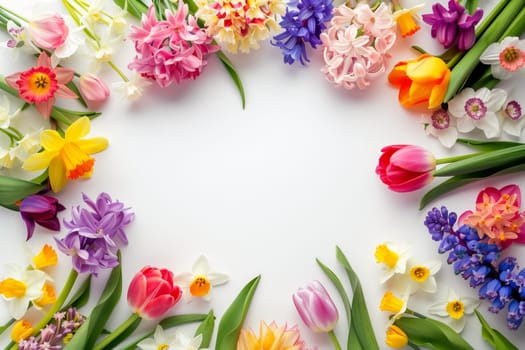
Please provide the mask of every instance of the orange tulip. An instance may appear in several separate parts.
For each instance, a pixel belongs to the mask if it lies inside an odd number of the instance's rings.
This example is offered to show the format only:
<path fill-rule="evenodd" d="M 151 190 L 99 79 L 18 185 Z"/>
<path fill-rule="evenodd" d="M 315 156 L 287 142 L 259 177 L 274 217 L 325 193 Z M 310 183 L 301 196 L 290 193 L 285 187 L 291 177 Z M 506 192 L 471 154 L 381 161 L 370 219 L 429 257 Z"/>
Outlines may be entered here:
<path fill-rule="evenodd" d="M 449 84 L 451 73 L 444 61 L 437 57 L 432 56 L 428 54 L 424 54 L 413 60 L 400 62 L 395 65 L 388 77 L 390 83 L 399 88 L 398 100 L 405 107 L 411 107 L 423 103 L 427 104 L 428 109 L 433 109 L 439 107 L 443 101 Z"/>

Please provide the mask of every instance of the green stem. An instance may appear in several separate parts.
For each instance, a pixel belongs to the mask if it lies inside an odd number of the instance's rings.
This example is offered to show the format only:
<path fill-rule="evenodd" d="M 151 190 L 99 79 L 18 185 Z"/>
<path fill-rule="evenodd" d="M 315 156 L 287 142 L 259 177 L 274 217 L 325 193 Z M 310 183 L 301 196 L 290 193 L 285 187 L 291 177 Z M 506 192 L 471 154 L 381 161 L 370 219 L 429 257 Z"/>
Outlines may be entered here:
<path fill-rule="evenodd" d="M 474 153 L 463 155 L 456 156 L 443 158 L 437 159 L 436 162 L 437 165 L 442 164 L 452 163 L 458 161 L 459 161 L 477 156 L 481 154 L 483 152 L 478 152 L 480 153 Z"/>
<path fill-rule="evenodd" d="M 13 318 L 12 318 L 2 326 L 0 328 L 0 335 L 13 324 L 16 320 Z"/>
<path fill-rule="evenodd" d="M 128 329 L 137 319 L 140 319 L 140 316 L 136 313 L 134 313 L 116 329 L 112 332 L 93 348 L 93 350 L 102 350 Z"/>
<path fill-rule="evenodd" d="M 417 312 L 407 308 L 405 311 L 405 313 L 412 315 L 418 318 L 419 318 L 423 319 L 428 318 L 422 314 L 421 314 Z"/>
<path fill-rule="evenodd" d="M 333 344 L 335 349 L 338 350 L 342 350 L 342 348 L 333 330 L 330 330 L 328 333 L 329 336 Z"/>
<path fill-rule="evenodd" d="M 112 61 L 107 61 L 108 65 L 119 75 L 124 82 L 128 82 L 129 80 L 125 75 Z"/>
<path fill-rule="evenodd" d="M 16 13 L 1 5 L 0 6 L 0 10 L 5 11 L 5 13 L 8 15 L 5 17 L 10 17 L 10 19 L 18 25 L 20 25 L 20 22 L 17 20 L 23 21 L 27 23 L 29 22 L 29 20 L 22 16 Z"/>
<path fill-rule="evenodd" d="M 9 130 L 15 134 L 18 140 L 22 139 L 23 138 L 23 134 L 15 128 L 11 126 L 7 129 Z"/>
<path fill-rule="evenodd" d="M 16 136 L 11 133 L 7 130 L 2 128 L 0 128 L 0 132 L 4 134 L 10 139 L 10 143 L 11 143 L 10 147 L 12 147 L 14 143 L 15 142 L 13 141 L 17 139 Z"/>

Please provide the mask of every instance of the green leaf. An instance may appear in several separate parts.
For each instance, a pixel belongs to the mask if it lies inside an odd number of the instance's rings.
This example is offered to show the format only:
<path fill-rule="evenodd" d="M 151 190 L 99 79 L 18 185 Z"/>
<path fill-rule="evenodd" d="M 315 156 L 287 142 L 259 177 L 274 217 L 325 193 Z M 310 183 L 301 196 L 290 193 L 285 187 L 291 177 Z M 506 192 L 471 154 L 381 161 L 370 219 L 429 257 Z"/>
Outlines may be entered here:
<path fill-rule="evenodd" d="M 476 308 L 475 312 L 477 317 L 481 324 L 482 328 L 482 336 L 493 348 L 497 349 L 514 350 L 518 350 L 518 348 L 513 344 L 505 337 L 498 331 L 492 328 L 486 321 L 478 310 Z"/>
<path fill-rule="evenodd" d="M 474 173 L 460 176 L 455 176 L 447 180 L 436 186 L 425 194 L 421 199 L 419 209 L 423 209 L 427 204 L 444 194 L 462 186 L 491 176 L 498 176 L 510 174 L 523 171 L 525 170 L 525 165 L 518 161 L 517 164 L 511 164 L 507 167 L 505 166 L 498 168 Z"/>
<path fill-rule="evenodd" d="M 0 176 L 0 205 L 7 207 L 7 208 L 16 210 L 17 206 L 14 204 L 18 201 L 30 195 L 32 195 L 46 189 L 48 184 L 40 184 L 33 182 L 1 175 Z"/>
<path fill-rule="evenodd" d="M 84 107 L 87 108 L 87 104 L 80 92 L 79 89 L 76 84 L 72 81 L 71 81 L 65 85 L 72 90 L 77 96 L 77 99 L 80 104 Z"/>
<path fill-rule="evenodd" d="M 254 294 L 261 277 L 260 274 L 247 284 L 224 313 L 219 323 L 215 350 L 235 350 L 242 326 L 244 320 Z"/>
<path fill-rule="evenodd" d="M 401 328 L 407 335 L 410 342 L 418 346 L 423 346 L 431 349 L 440 350 L 474 350 L 474 348 L 468 343 L 460 335 L 447 325 L 439 321 L 429 318 L 402 317 L 396 320 L 395 324 Z"/>
<path fill-rule="evenodd" d="M 120 299 L 122 288 L 122 275 L 120 250 L 118 253 L 119 261 L 119 265 L 112 269 L 111 273 L 108 278 L 104 289 L 97 304 L 92 310 L 85 322 L 77 331 L 75 335 L 71 340 L 64 348 L 64 350 L 89 349 L 92 349 L 102 332 L 116 305 Z"/>
<path fill-rule="evenodd" d="M 347 321 L 349 328 L 351 325 L 351 309 L 352 311 L 350 300 L 347 293 L 342 284 L 342 283 L 335 273 L 318 259 L 316 259 L 316 262 L 331 281 L 340 295 L 342 299 L 346 314 Z"/>
<path fill-rule="evenodd" d="M 159 326 L 160 326 L 164 329 L 170 328 L 189 323 L 198 322 L 205 320 L 208 315 L 204 314 L 185 314 L 173 316 L 166 318 L 159 322 Z M 132 350 L 136 349 L 138 343 L 145 339 L 153 336 L 155 330 L 151 330 L 137 339 L 132 343 L 121 349 L 122 350 Z"/>
<path fill-rule="evenodd" d="M 143 14 L 147 13 L 148 7 L 143 1 L 139 0 L 114 0 L 115 4 L 122 8 L 122 9 L 126 9 L 128 13 L 129 13 L 138 19 L 141 19 L 142 15 Z"/>
<path fill-rule="evenodd" d="M 233 64 L 230 60 L 223 52 L 219 50 L 215 54 L 220 60 L 233 81 L 237 88 L 239 92 L 241 99 L 242 108 L 245 109 L 245 105 L 246 103 L 245 98 L 245 94 L 242 82 Z"/>
<path fill-rule="evenodd" d="M 210 343 L 211 343 L 211 340 L 213 333 L 215 321 L 215 316 L 213 310 L 210 310 L 210 311 L 206 317 L 201 323 L 197 329 L 195 333 L 195 337 L 196 336 L 200 334 L 202 335 L 202 339 L 201 344 L 199 348 L 208 348 Z"/>
<path fill-rule="evenodd" d="M 91 273 L 84 281 L 71 298 L 67 304 L 62 307 L 63 311 L 71 307 L 78 309 L 85 305 L 89 301 L 91 281 Z"/>
<path fill-rule="evenodd" d="M 484 152 L 497 150 L 515 146 L 523 145 L 523 143 L 507 141 L 487 141 L 468 139 L 461 138 L 457 139 L 458 144 L 459 143 L 467 146 L 473 149 Z"/>
<path fill-rule="evenodd" d="M 357 275 L 351 266 L 346 257 L 340 248 L 336 245 L 336 257 L 339 263 L 344 267 L 353 290 L 352 307 L 351 311 L 352 327 L 350 330 L 348 348 L 350 348 L 350 337 L 357 337 L 363 349 L 371 350 L 375 349 L 379 350 L 379 348 L 371 322 L 363 292 L 361 283 Z"/>

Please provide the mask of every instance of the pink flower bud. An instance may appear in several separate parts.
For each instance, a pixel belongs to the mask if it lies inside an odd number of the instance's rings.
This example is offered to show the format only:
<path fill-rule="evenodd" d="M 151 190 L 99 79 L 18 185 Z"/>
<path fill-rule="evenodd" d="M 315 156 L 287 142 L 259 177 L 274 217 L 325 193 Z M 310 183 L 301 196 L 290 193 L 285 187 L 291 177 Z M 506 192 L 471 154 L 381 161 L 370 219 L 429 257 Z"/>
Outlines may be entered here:
<path fill-rule="evenodd" d="M 52 50 L 64 44 L 69 34 L 69 29 L 64 20 L 60 15 L 47 13 L 48 14 L 43 14 L 30 21 L 27 29 L 31 40 L 37 46 L 42 49 L 48 50 Z"/>
<path fill-rule="evenodd" d="M 376 168 L 376 172 L 379 176 L 382 182 L 387 185 L 389 189 L 398 192 L 408 192 L 418 190 L 431 182 L 433 178 L 432 174 L 436 167 L 436 160 L 433 154 L 421 147 L 408 145 L 393 145 L 385 147 L 381 150 L 382 154 L 379 159 L 379 163 Z"/>
<path fill-rule="evenodd" d="M 135 275 L 129 286 L 127 295 L 128 303 L 135 313 L 139 314 L 142 318 L 151 319 L 159 318 L 176 304 L 180 299 L 182 295 L 182 291 L 178 286 L 173 284 L 173 273 L 166 269 L 162 269 L 154 267 L 146 266 Z"/>
<path fill-rule="evenodd" d="M 102 79 L 95 75 L 90 73 L 87 73 L 80 76 L 79 81 L 80 92 L 83 98 L 89 103 L 95 103 L 104 102 L 110 94 L 110 90 L 109 89 Z"/>
<path fill-rule="evenodd" d="M 293 296 L 293 301 L 298 312 L 305 325 L 315 332 L 328 332 L 333 330 L 338 320 L 338 312 L 334 303 L 326 290 L 319 281 L 313 281 L 304 288 L 300 288 Z"/>

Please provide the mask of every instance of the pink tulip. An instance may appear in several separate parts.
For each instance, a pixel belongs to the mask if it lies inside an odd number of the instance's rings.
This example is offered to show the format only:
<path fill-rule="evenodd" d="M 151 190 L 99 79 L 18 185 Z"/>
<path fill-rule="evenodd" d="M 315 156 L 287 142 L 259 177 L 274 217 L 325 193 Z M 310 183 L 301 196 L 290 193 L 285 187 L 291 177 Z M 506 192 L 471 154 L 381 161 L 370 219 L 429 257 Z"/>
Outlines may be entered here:
<path fill-rule="evenodd" d="M 304 288 L 300 288 L 293 296 L 293 301 L 298 312 L 305 325 L 315 332 L 329 332 L 333 330 L 338 320 L 338 312 L 334 303 L 324 287 L 319 281 L 313 281 Z"/>
<path fill-rule="evenodd" d="M 432 181 L 433 177 L 433 172 L 436 167 L 436 160 L 433 154 L 421 147 L 408 145 L 392 145 L 385 147 L 381 150 L 382 154 L 379 159 L 379 163 L 376 168 L 376 172 L 379 176 L 381 181 L 387 185 L 389 189 L 398 192 L 408 192 L 417 190 L 423 187 Z"/>
<path fill-rule="evenodd" d="M 167 269 L 163 269 L 147 266 L 136 274 L 130 284 L 127 295 L 128 303 L 135 313 L 143 318 L 150 319 L 159 318 L 176 304 L 180 299 L 182 295 L 181 289 L 177 286 L 173 284 L 173 273 Z"/>
<path fill-rule="evenodd" d="M 87 103 L 97 103 L 104 102 L 110 94 L 110 90 L 109 89 L 102 79 L 95 75 L 90 73 L 87 73 L 80 76 L 79 81 L 80 92 L 82 96 Z"/>
<path fill-rule="evenodd" d="M 69 29 L 61 16 L 57 14 L 47 13 L 48 14 L 43 14 L 30 21 L 27 29 L 31 40 L 35 45 L 42 49 L 48 50 L 52 50 L 63 45 L 67 38 L 69 33 Z"/>

